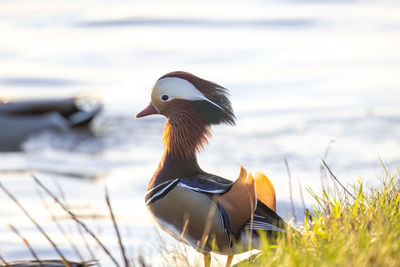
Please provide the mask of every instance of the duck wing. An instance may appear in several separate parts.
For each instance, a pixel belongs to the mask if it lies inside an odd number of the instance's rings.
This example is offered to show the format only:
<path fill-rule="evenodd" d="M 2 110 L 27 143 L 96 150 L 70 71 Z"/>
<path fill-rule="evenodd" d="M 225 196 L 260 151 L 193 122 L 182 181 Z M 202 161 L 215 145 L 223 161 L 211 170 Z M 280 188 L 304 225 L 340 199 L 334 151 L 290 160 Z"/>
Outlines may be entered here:
<path fill-rule="evenodd" d="M 209 195 L 218 194 L 223 194 L 229 191 L 233 184 L 233 182 L 227 179 L 214 175 L 206 173 L 201 173 L 193 176 L 187 177 L 180 177 L 173 179 L 167 181 L 159 184 L 151 189 L 152 190 L 147 191 L 145 196 L 146 204 L 149 204 L 164 196 L 177 185 L 187 188 L 191 190 Z"/>
<path fill-rule="evenodd" d="M 238 178 L 232 185 L 230 190 L 221 195 L 213 196 L 226 212 L 228 215 L 232 232 L 235 233 L 243 232 L 243 230 L 266 231 L 273 231 L 285 232 L 285 223 L 276 213 L 275 191 L 272 184 L 266 176 L 260 173 L 259 172 L 254 179 L 251 173 L 248 176 L 245 168 L 241 167 L 240 173 Z"/>
<path fill-rule="evenodd" d="M 198 174 L 194 176 L 188 177 L 182 177 L 179 181 L 181 185 L 193 190 L 197 192 L 200 192 L 208 194 L 223 194 L 227 192 L 232 188 L 233 182 L 227 179 L 214 175 L 206 173 L 201 173 L 203 174 Z"/>

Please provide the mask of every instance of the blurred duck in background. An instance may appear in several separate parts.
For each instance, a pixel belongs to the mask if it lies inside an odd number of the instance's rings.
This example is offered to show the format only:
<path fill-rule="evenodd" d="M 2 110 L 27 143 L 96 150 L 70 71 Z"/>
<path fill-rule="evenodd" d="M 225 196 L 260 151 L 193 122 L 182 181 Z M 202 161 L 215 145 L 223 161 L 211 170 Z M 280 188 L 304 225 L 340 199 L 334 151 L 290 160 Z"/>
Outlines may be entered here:
<path fill-rule="evenodd" d="M 79 98 L 66 98 L 62 99 L 52 99 L 32 100 L 18 101 L 12 102 L 0 101 L 0 151 L 4 152 L 21 150 L 21 146 L 25 140 L 33 134 L 37 134 L 46 130 L 64 131 L 73 130 L 78 130 L 90 131 L 89 124 L 102 108 L 102 104 L 98 101 L 93 99 Z"/>

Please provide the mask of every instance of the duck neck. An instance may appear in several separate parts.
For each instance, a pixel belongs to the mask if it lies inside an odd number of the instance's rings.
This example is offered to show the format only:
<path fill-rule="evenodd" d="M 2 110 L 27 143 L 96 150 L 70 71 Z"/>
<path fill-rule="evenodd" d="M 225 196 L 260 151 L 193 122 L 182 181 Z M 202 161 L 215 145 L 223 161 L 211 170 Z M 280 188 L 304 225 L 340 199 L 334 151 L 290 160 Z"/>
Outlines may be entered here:
<path fill-rule="evenodd" d="M 148 189 L 166 181 L 174 179 L 178 177 L 189 176 L 203 172 L 198 164 L 196 154 L 207 142 L 207 137 L 210 136 L 209 127 L 205 125 L 201 118 L 190 115 L 197 113 L 189 112 L 179 112 L 179 116 L 174 116 L 168 117 L 163 136 L 163 140 L 165 144 L 165 150 L 163 156 L 155 173 L 148 186 Z"/>
<path fill-rule="evenodd" d="M 191 157 L 204 146 L 208 142 L 207 138 L 210 137 L 210 130 L 209 126 L 205 124 L 202 117 L 194 108 L 191 104 L 183 101 L 175 100 L 174 107 L 170 109 L 168 114 L 165 115 L 168 119 L 163 134 L 163 141 L 165 144 L 165 152 L 173 155 L 178 158 L 187 159 Z"/>

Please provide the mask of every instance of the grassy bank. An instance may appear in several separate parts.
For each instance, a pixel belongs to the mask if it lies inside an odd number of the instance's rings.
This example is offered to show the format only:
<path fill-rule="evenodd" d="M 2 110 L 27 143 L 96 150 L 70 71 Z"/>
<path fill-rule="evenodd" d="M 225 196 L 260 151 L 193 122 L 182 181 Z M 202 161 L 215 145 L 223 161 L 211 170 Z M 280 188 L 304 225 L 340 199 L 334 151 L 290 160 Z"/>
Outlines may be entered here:
<path fill-rule="evenodd" d="M 311 191 L 318 204 L 305 219 L 305 224 L 296 230 L 288 229 L 288 234 L 278 238 L 278 242 L 272 245 L 265 242 L 265 251 L 249 260 L 241 262 L 236 266 L 365 266 L 400 266 L 400 169 L 394 173 L 386 172 L 387 176 L 383 180 L 380 187 L 373 190 L 365 191 L 360 181 L 348 192 L 342 189 L 333 194 L 323 190 L 320 196 Z"/>

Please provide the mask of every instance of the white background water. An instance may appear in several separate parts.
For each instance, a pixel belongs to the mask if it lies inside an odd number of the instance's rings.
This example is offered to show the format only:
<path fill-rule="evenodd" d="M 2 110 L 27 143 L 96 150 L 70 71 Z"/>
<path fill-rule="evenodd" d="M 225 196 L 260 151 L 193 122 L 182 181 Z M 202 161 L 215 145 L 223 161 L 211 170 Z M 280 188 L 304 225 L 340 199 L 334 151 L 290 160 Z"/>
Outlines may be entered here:
<path fill-rule="evenodd" d="M 68 133 L 59 136 L 47 133 L 31 138 L 24 146 L 25 152 L 0 153 L 1 182 L 11 190 L 53 236 L 66 254 L 76 258 L 65 240 L 56 230 L 41 202 L 28 171 L 33 170 L 37 176 L 55 191 L 54 180 L 60 183 L 70 203 L 78 213 L 106 215 L 102 181 L 107 181 L 114 207 L 132 256 L 142 253 L 150 260 L 157 246 L 153 223 L 144 205 L 143 198 L 146 185 L 156 167 L 162 152 L 161 134 L 165 120 L 161 116 L 134 120 L 134 115 L 148 104 L 151 86 L 161 75 L 174 70 L 185 70 L 229 88 L 238 126 L 216 126 L 209 145 L 199 156 L 200 165 L 205 170 L 234 180 L 241 164 L 251 171 L 264 171 L 269 177 L 277 190 L 278 210 L 285 218 L 291 217 L 288 206 L 290 195 L 284 157 L 289 161 L 293 183 L 293 199 L 301 207 L 300 186 L 308 206 L 312 203 L 306 187 L 319 192 L 321 159 L 329 145 L 327 161 L 336 176 L 346 185 L 354 183 L 360 176 L 367 187 L 377 185 L 384 174 L 379 158 L 391 169 L 398 167 L 400 159 L 400 3 L 396 1 L 177 1 L 0 1 L 0 96 L 3 101 L 23 98 L 64 97 L 73 95 L 96 96 L 104 101 L 104 111 L 94 123 L 95 138 L 84 138 Z M 0 254 L 10 260 L 32 257 L 17 236 L 10 231 L 7 224 L 12 223 L 25 235 L 42 257 L 55 257 L 53 250 L 10 200 L 0 193 Z M 88 221 L 114 251 L 119 251 L 107 217 Z M 74 179 L 64 175 L 54 175 L 49 172 L 101 178 L 95 179 Z M 79 238 L 67 219 L 63 221 L 75 239 Z M 97 257 L 107 262 L 104 255 L 97 249 Z"/>

